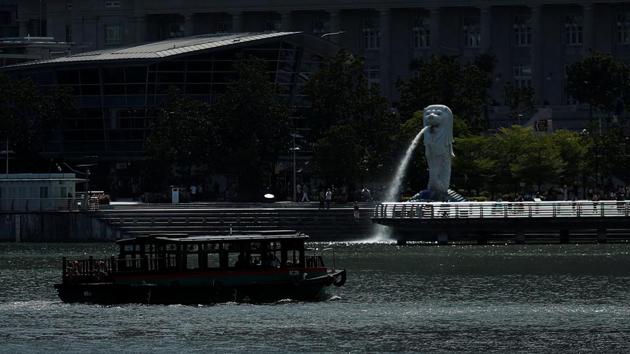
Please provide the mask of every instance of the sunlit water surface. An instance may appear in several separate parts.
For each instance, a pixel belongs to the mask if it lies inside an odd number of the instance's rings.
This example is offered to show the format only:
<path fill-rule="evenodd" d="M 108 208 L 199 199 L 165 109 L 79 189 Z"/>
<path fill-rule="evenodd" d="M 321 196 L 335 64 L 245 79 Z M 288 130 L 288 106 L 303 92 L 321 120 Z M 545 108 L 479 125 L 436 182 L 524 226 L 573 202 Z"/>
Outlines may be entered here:
<path fill-rule="evenodd" d="M 441 351 L 550 352 L 561 351 L 630 352 L 630 245 L 426 246 L 399 247 L 391 244 L 334 244 L 337 265 L 348 269 L 348 281 L 344 287 L 331 289 L 331 300 L 317 303 L 284 302 L 266 305 L 237 304 L 233 303 L 210 306 L 148 306 L 140 305 L 106 306 L 65 304 L 57 299 L 53 284 L 60 280 L 60 260 L 62 256 L 110 256 L 116 251 L 112 244 L 0 244 L 0 352 L 19 352 L 179 352 L 367 351 L 374 352 L 408 351 L 437 352 Z"/>

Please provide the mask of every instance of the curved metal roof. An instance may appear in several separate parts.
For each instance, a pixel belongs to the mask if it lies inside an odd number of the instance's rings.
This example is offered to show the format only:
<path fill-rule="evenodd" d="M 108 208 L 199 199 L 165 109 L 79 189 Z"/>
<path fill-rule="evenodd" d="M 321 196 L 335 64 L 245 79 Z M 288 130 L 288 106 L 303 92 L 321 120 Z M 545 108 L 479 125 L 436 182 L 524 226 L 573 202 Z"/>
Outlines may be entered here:
<path fill-rule="evenodd" d="M 244 43 L 249 43 L 268 39 L 292 36 L 303 32 L 264 32 L 262 33 L 243 33 L 221 34 L 210 34 L 187 37 L 176 38 L 129 47 L 117 48 L 113 48 L 87 52 L 51 59 L 22 63 L 4 67 L 6 69 L 37 66 L 48 64 L 79 63 L 99 61 L 128 60 L 153 59 L 159 59 L 182 54 L 225 47 L 242 45 Z"/>

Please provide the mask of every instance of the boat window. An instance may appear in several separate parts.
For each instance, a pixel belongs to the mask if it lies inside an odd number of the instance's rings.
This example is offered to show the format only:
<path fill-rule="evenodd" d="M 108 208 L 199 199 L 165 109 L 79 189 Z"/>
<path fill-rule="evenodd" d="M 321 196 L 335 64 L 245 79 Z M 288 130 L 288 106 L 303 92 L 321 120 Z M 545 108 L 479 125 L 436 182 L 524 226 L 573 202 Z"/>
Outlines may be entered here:
<path fill-rule="evenodd" d="M 284 262 L 287 266 L 292 267 L 299 265 L 301 257 L 300 256 L 300 250 L 296 249 L 291 249 L 287 250 L 287 258 L 285 262 Z"/>
<path fill-rule="evenodd" d="M 221 249 L 221 244 L 217 243 L 209 243 L 211 244 L 206 244 L 205 247 L 206 250 L 217 250 Z"/>
<path fill-rule="evenodd" d="M 229 252 L 228 255 L 228 267 L 233 268 L 237 266 L 237 264 L 236 264 L 239 259 L 240 252 Z"/>
<path fill-rule="evenodd" d="M 280 250 L 281 248 L 281 243 L 276 241 L 277 242 L 270 242 L 268 246 L 268 249 L 271 250 Z"/>
<path fill-rule="evenodd" d="M 261 242 L 251 242 L 250 245 L 250 250 L 254 251 L 262 249 L 261 248 Z"/>
<path fill-rule="evenodd" d="M 149 254 L 151 253 L 155 253 L 156 251 L 156 246 L 153 244 L 146 244 L 145 247 L 145 253 Z"/>
<path fill-rule="evenodd" d="M 175 244 L 166 244 L 165 248 L 167 252 L 168 251 L 176 251 L 177 249 L 177 245 Z"/>
<path fill-rule="evenodd" d="M 208 253 L 207 256 L 207 268 L 220 268 L 220 253 Z"/>
<path fill-rule="evenodd" d="M 240 250 L 240 248 L 238 244 L 234 243 L 223 243 L 223 249 L 226 250 Z"/>
<path fill-rule="evenodd" d="M 187 254 L 186 263 L 186 269 L 192 270 L 197 269 L 199 269 L 199 255 L 196 253 L 192 254 Z"/>
<path fill-rule="evenodd" d="M 197 244 L 190 244 L 186 246 L 187 253 L 189 253 L 198 252 L 199 248 Z"/>

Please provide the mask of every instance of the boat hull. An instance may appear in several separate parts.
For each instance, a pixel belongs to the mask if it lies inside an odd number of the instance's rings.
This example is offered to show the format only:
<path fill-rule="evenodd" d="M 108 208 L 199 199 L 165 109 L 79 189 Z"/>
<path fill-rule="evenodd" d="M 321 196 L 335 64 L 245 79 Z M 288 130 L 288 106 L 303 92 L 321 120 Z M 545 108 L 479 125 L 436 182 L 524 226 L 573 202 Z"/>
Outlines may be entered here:
<path fill-rule="evenodd" d="M 228 302 L 270 303 L 285 299 L 304 301 L 317 301 L 326 299 L 325 289 L 331 284 L 342 285 L 341 280 L 345 281 L 345 270 L 334 274 L 298 281 L 268 284 L 254 283 L 228 286 L 215 284 L 204 286 L 196 286 L 172 284 L 168 285 L 149 283 L 127 283 L 121 284 L 113 282 L 75 283 L 55 284 L 61 301 L 72 303 L 117 304 L 126 303 L 157 304 L 210 304 Z"/>

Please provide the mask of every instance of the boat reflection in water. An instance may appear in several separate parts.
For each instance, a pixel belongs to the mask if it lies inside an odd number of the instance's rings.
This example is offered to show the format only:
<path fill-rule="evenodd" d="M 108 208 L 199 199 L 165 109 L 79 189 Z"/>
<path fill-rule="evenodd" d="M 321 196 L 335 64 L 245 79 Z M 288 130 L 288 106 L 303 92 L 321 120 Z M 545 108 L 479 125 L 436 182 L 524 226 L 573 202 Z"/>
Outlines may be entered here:
<path fill-rule="evenodd" d="M 309 236 L 293 231 L 271 231 L 252 234 L 237 234 L 218 236 L 203 236 L 187 237 L 181 234 L 137 237 L 119 240 L 120 252 L 118 256 L 100 260 L 93 259 L 73 260 L 63 259 L 62 283 L 55 285 L 60 298 L 66 302 L 82 302 L 104 304 L 128 303 L 167 304 L 204 304 L 233 301 L 242 302 L 272 302 L 282 299 L 306 300 L 307 301 L 325 299 L 325 289 L 331 285 L 342 286 L 346 280 L 346 271 L 326 268 L 321 255 L 306 255 L 305 242 Z"/>

